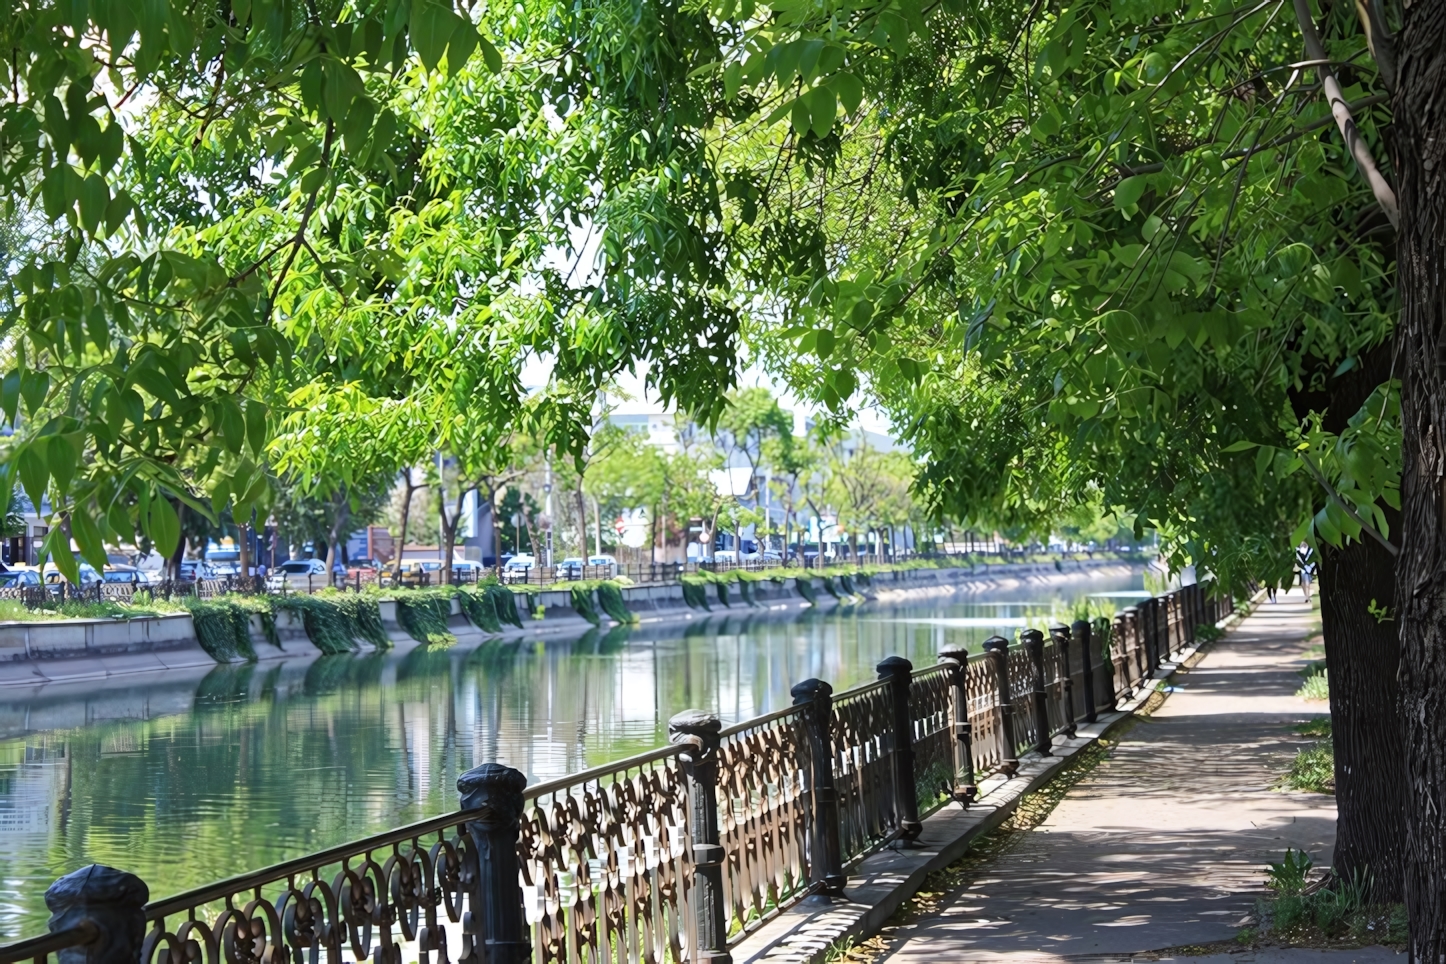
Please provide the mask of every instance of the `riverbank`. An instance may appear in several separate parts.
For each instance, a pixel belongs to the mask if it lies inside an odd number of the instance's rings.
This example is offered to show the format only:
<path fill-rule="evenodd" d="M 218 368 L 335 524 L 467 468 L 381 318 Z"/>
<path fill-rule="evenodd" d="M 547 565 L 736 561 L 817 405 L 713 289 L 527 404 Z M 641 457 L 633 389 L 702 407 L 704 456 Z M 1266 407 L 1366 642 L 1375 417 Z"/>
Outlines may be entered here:
<path fill-rule="evenodd" d="M 1026 585 L 1046 585 L 1083 576 L 1124 576 L 1141 569 L 1140 565 L 1111 560 L 892 570 L 859 579 L 786 574 L 782 569 L 765 578 L 689 587 L 682 584 L 621 587 L 620 594 L 634 625 L 662 626 L 700 622 L 722 613 L 795 611 L 813 607 L 855 606 L 871 599 L 890 604 L 939 596 L 968 596 Z M 191 613 L 126 618 L 0 622 L 0 687 L 30 686 L 212 668 L 222 661 L 200 645 Z M 461 643 L 473 645 L 489 640 L 508 642 L 530 637 L 574 635 L 622 624 L 598 610 L 595 591 L 586 590 L 583 604 L 571 589 L 516 594 L 517 626 L 504 618 L 501 632 L 489 632 L 468 620 L 458 599 L 452 598 L 445 628 Z M 257 662 L 334 652 L 299 611 L 279 610 L 268 624 L 258 612 L 249 615 L 249 639 Z M 402 652 L 428 644 L 407 632 L 398 600 L 383 598 L 375 605 L 386 639 L 354 639 L 353 652 L 372 652 L 381 641 Z"/>

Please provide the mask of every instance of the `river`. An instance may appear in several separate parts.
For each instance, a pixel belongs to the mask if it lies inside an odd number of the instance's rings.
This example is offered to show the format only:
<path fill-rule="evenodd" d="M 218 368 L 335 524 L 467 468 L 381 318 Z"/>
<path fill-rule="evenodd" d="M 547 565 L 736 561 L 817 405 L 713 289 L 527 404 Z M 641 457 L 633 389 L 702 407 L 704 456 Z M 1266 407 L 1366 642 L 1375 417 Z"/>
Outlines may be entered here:
<path fill-rule="evenodd" d="M 548 638 L 364 656 L 309 657 L 14 692 L 0 689 L 0 941 L 35 934 L 45 928 L 44 890 L 54 878 L 93 861 L 139 873 L 157 897 L 456 808 L 455 778 L 476 763 L 496 760 L 524 770 L 532 780 L 554 778 L 664 743 L 667 719 L 681 710 L 699 707 L 735 722 L 788 704 L 793 683 L 816 676 L 840 689 L 872 679 L 877 661 L 895 654 L 929 666 L 941 649 L 977 645 L 991 634 L 1065 618 L 1091 594 L 1140 589 L 1142 576 L 1080 578 L 886 607 L 878 604 L 771 615 L 732 611 L 680 626 L 629 628 L 568 639 Z"/>

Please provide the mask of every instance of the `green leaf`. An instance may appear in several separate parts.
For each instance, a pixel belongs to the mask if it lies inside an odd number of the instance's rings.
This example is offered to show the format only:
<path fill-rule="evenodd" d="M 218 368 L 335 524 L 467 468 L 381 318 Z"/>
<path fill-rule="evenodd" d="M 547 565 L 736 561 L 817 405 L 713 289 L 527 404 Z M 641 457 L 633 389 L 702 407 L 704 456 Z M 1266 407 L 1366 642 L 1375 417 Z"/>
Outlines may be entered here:
<path fill-rule="evenodd" d="M 71 533 L 79 547 L 83 558 L 99 571 L 107 566 L 107 556 L 103 539 L 96 523 L 87 510 L 87 506 L 79 506 L 72 509 L 70 516 Z"/>
<path fill-rule="evenodd" d="M 147 532 L 161 554 L 168 558 L 174 554 L 179 544 L 180 536 L 180 527 L 178 515 L 175 508 L 162 492 L 157 492 L 151 500 Z"/>
<path fill-rule="evenodd" d="M 481 50 L 484 62 L 488 69 L 495 74 L 501 74 L 503 67 L 503 62 L 500 52 L 487 38 L 478 35 L 478 45 Z"/>
<path fill-rule="evenodd" d="M 454 31 L 448 43 L 447 54 L 447 70 L 449 78 L 464 66 L 481 43 L 481 39 L 474 25 L 464 18 L 459 17 Z"/>
<path fill-rule="evenodd" d="M 49 470 L 46 457 L 47 438 L 35 438 L 19 450 L 18 457 L 19 478 L 36 511 L 40 511 L 49 478 Z"/>
<path fill-rule="evenodd" d="M 248 399 L 245 404 L 244 415 L 247 441 L 253 453 L 259 456 L 267 443 L 267 410 L 265 405 L 253 399 Z"/>
<path fill-rule="evenodd" d="M 1245 440 L 1240 440 L 1222 449 L 1221 453 L 1232 453 L 1245 451 L 1257 447 L 1258 443 Z"/>
<path fill-rule="evenodd" d="M 1137 204 L 1148 186 L 1148 177 L 1143 174 L 1122 179 L 1116 186 L 1114 192 L 1114 204 L 1117 209 L 1124 210 Z"/>
<path fill-rule="evenodd" d="M 815 336 L 815 351 L 820 360 L 825 360 L 832 354 L 835 344 L 835 333 L 829 329 L 818 329 Z"/>
<path fill-rule="evenodd" d="M 431 0 L 413 0 L 410 24 L 410 36 L 412 46 L 429 72 L 435 70 L 440 62 L 452 35 L 459 25 L 459 18 L 450 10 Z"/>
<path fill-rule="evenodd" d="M 92 173 L 83 180 L 80 193 L 79 204 L 81 225 L 89 233 L 94 234 L 103 221 L 110 198 L 106 182 L 97 174 Z"/>
<path fill-rule="evenodd" d="M 812 129 L 816 136 L 821 138 L 827 136 L 834 124 L 837 111 L 835 93 L 828 86 L 819 86 L 814 88 L 805 95 L 808 100 L 808 107 L 812 123 Z"/>
<path fill-rule="evenodd" d="M 54 480 L 58 491 L 62 494 L 68 492 L 75 473 L 80 454 L 77 443 L 68 436 L 62 435 L 50 436 L 46 449 L 47 463 L 50 474 Z"/>
<path fill-rule="evenodd" d="M 24 400 L 27 412 L 33 416 L 44 402 L 49 390 L 50 375 L 45 372 L 30 371 L 24 373 L 21 379 L 20 393 Z"/>
<path fill-rule="evenodd" d="M 850 117 L 856 115 L 863 98 L 863 84 L 856 76 L 850 73 L 837 73 L 830 78 L 828 83 L 837 96 L 839 102 Z"/>
<path fill-rule="evenodd" d="M 247 434 L 245 422 L 241 408 L 232 397 L 225 395 L 218 397 L 216 414 L 227 449 L 234 454 L 240 454 L 245 443 Z"/>
<path fill-rule="evenodd" d="M 42 558 L 48 556 L 68 582 L 75 586 L 80 584 L 79 567 L 69 544 L 69 535 L 63 527 L 58 526 L 51 529 L 42 546 Z"/>
<path fill-rule="evenodd" d="M 1274 459 L 1275 451 L 1274 447 L 1270 446 L 1260 446 L 1255 457 L 1255 465 L 1256 475 L 1258 480 L 1262 478 L 1266 469 Z"/>
<path fill-rule="evenodd" d="M 17 369 L 5 374 L 3 381 L 0 381 L 0 411 L 3 411 L 6 421 L 13 425 L 17 414 L 20 395 L 21 381 L 21 374 Z"/>

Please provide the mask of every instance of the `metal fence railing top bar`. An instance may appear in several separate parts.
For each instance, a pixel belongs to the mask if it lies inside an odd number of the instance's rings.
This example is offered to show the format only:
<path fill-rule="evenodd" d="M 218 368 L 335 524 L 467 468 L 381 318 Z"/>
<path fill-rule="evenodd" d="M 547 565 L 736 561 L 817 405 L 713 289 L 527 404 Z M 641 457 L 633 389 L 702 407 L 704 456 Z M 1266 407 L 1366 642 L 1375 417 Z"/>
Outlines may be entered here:
<path fill-rule="evenodd" d="M 64 948 L 101 941 L 121 958 L 151 962 L 301 960 L 338 964 L 367 958 L 497 964 L 703 964 L 726 955 L 729 946 L 805 893 L 841 894 L 850 867 L 892 840 L 919 833 L 921 816 L 952 801 L 968 806 L 985 774 L 1012 775 L 1023 750 L 1047 754 L 1081 722 L 1152 685 L 1153 673 L 1235 609 L 1232 597 L 1190 585 L 1101 621 L 1021 633 L 1022 645 L 994 636 L 975 654 L 942 653 L 939 664 L 915 669 L 897 656 L 879 663 L 880 679 L 837 693 L 825 682 L 811 679 L 793 687 L 794 704 L 727 727 L 714 715 L 690 711 L 670 720 L 668 745 L 529 788 L 520 772 L 489 762 L 459 777 L 460 810 L 148 903 L 145 883 L 122 871 L 93 866 L 62 878 L 47 891 L 55 933 L 0 947 L 0 963 L 43 961 Z"/>

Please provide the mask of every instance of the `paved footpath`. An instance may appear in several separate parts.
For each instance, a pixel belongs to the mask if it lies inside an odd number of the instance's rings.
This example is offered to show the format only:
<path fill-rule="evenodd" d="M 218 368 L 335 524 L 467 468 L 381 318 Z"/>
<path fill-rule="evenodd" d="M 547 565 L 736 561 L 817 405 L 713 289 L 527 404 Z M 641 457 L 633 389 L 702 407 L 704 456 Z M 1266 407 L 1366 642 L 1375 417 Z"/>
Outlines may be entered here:
<path fill-rule="evenodd" d="M 1266 603 L 1212 648 L 1194 670 L 1176 675 L 1176 688 L 1155 713 L 1130 727 L 1108 760 L 1079 781 L 1040 827 L 1023 835 L 936 914 L 896 930 L 889 964 L 983 961 L 1116 960 L 1134 953 L 1230 940 L 1263 891 L 1264 867 L 1290 847 L 1309 851 L 1319 867 L 1329 863 L 1334 833 L 1334 800 L 1327 796 L 1270 790 L 1302 744 L 1291 725 L 1326 712 L 1325 705 L 1296 699 L 1309 639 L 1318 632 L 1318 619 L 1297 591 Z M 1199 960 L 1339 964 L 1395 958 L 1388 950 L 1374 948 L 1359 952 L 1265 951 Z"/>

